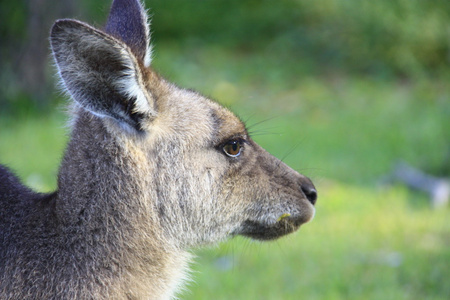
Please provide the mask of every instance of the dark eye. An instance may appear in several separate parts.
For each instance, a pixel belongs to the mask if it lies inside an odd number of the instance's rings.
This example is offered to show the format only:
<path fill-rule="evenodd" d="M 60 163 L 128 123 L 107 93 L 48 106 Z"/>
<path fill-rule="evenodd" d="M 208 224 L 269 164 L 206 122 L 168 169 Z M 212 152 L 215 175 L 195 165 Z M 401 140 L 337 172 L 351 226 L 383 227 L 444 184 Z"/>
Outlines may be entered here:
<path fill-rule="evenodd" d="M 223 150 L 225 153 L 226 154 L 231 157 L 236 157 L 240 155 L 241 153 L 241 148 L 242 150 L 241 143 L 238 141 L 229 141 L 224 145 Z"/>

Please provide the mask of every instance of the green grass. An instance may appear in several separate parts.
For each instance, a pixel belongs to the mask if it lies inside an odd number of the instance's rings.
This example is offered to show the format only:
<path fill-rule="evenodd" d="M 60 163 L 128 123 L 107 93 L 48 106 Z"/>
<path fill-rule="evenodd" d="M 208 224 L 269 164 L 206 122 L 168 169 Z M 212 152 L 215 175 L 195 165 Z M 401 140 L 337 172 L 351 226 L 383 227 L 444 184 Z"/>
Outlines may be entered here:
<path fill-rule="evenodd" d="M 55 113 L 51 115 L 36 115 L 32 114 L 19 117 L 0 115 L 0 163 L 9 167 L 15 171 L 21 178 L 23 182 L 35 189 L 44 192 L 48 192 L 55 189 L 56 185 L 56 179 L 59 163 L 62 157 L 67 137 L 68 130 L 66 126 L 66 122 L 63 115 Z"/>
<path fill-rule="evenodd" d="M 214 248 L 198 250 L 193 275 L 194 281 L 183 295 L 184 299 L 447 299 L 450 294 L 450 234 L 449 209 L 431 210 L 425 195 L 410 192 L 399 186 L 380 186 L 381 178 L 391 171 L 393 163 L 401 159 L 430 171 L 441 172 L 449 149 L 450 131 L 449 88 L 444 78 L 423 79 L 415 82 L 397 82 L 339 74 L 324 74 L 308 76 L 301 70 L 296 70 L 289 61 L 273 60 L 264 55 L 249 56 L 242 53 L 228 53 L 217 49 L 189 48 L 181 50 L 172 45 L 160 45 L 155 52 L 156 67 L 180 85 L 197 89 L 230 107 L 246 120 L 256 140 L 275 155 L 306 175 L 311 176 L 318 187 L 319 195 L 316 218 L 297 233 L 272 243 L 260 243 L 238 238 Z M 58 113 L 50 115 L 33 115 L 18 117 L 0 115 L 0 162 L 12 166 L 26 183 L 41 191 L 49 191 L 55 187 L 57 169 L 66 141 L 65 117 Z"/>

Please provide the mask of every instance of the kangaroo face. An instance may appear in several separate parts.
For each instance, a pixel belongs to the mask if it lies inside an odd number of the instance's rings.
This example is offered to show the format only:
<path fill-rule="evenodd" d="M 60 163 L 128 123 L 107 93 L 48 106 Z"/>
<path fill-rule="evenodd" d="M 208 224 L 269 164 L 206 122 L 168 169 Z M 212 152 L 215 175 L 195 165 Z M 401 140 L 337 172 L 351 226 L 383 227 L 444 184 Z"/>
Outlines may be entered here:
<path fill-rule="evenodd" d="M 150 66 L 148 27 L 145 12 L 138 1 L 129 1 L 127 14 L 121 13 L 120 1 L 114 1 L 104 32 L 76 20 L 61 20 L 56 22 L 51 31 L 51 44 L 56 63 L 64 85 L 76 104 L 75 116 L 90 115 L 89 122 L 102 124 L 101 129 L 108 131 L 115 144 L 124 149 L 127 154 L 123 159 L 133 161 L 137 169 L 124 181 L 135 182 L 142 194 L 133 196 L 147 202 L 153 213 L 149 217 L 156 221 L 164 232 L 164 236 L 183 246 L 191 246 L 218 241 L 233 235 L 242 235 L 261 240 L 274 239 L 292 232 L 313 217 L 317 194 L 312 182 L 269 154 L 251 139 L 243 123 L 232 113 L 218 104 L 194 92 L 179 88 L 160 77 Z"/>
<path fill-rule="evenodd" d="M 314 214 L 314 205 L 317 197 L 314 187 L 309 179 L 301 175 L 268 153 L 251 139 L 244 124 L 231 112 L 218 104 L 194 92 L 181 89 L 160 78 L 156 81 L 148 80 L 150 92 L 158 99 L 157 104 L 160 113 L 157 118 L 144 124 L 145 132 L 137 137 L 132 147 L 140 147 L 140 151 L 147 154 L 143 163 L 153 167 L 147 173 L 139 176 L 152 176 L 148 189 L 158 191 L 151 201 L 155 200 L 160 221 L 167 235 L 187 246 L 203 244 L 219 241 L 231 235 L 244 235 L 255 239 L 264 240 L 274 239 L 295 231 L 302 224 L 311 220 Z M 159 89 L 156 94 L 155 85 Z"/>

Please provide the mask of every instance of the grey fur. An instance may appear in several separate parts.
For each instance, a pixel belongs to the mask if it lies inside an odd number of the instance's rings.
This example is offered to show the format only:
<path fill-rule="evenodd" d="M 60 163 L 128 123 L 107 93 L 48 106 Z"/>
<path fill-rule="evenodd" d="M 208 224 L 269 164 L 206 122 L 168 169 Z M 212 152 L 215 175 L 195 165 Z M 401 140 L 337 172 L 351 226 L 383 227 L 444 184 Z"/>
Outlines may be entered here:
<path fill-rule="evenodd" d="M 79 21 L 61 20 L 55 23 L 51 35 L 52 50 L 64 85 L 74 101 L 72 116 L 74 120 L 70 139 L 59 171 L 57 192 L 38 195 L 22 185 L 10 171 L 0 166 L 0 299 L 170 299 L 178 291 L 187 275 L 190 248 L 219 242 L 238 234 L 261 240 L 274 239 L 292 232 L 313 217 L 316 192 L 310 180 L 272 156 L 251 140 L 243 123 L 227 109 L 195 92 L 182 89 L 166 81 L 148 66 L 148 45 L 105 33 Z M 141 4 L 126 6 L 117 3 L 112 7 L 133 7 L 140 10 L 123 13 L 112 11 L 115 21 L 109 24 L 109 32 L 127 32 L 131 29 L 115 30 L 113 23 L 124 24 L 127 16 L 146 15 Z M 226 154 L 229 144 L 234 145 L 237 157 Z M 149 32 L 146 24 L 142 25 L 136 37 Z"/>

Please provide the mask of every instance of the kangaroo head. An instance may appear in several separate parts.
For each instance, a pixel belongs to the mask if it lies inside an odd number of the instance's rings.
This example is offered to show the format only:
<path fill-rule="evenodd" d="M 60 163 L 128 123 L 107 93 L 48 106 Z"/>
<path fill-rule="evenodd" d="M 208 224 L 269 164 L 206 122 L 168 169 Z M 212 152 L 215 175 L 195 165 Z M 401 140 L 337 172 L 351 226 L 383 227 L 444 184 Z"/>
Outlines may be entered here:
<path fill-rule="evenodd" d="M 118 147 L 117 151 L 110 151 L 124 157 L 115 160 L 116 165 L 122 163 L 124 168 L 135 167 L 120 177 L 124 183 L 136 183 L 140 190 L 122 201 L 142 201 L 149 207 L 147 217 L 161 228 L 161 235 L 179 245 L 185 247 L 216 242 L 234 235 L 242 235 L 261 240 L 275 239 L 298 229 L 300 225 L 312 219 L 317 193 L 311 181 L 268 153 L 251 139 L 245 126 L 234 114 L 217 103 L 193 91 L 182 89 L 160 77 L 150 66 L 149 30 L 146 13 L 138 0 L 115 0 L 104 30 L 99 30 L 77 20 L 58 20 L 51 30 L 51 44 L 53 53 L 63 85 L 74 101 L 74 132 L 97 132 L 90 137 L 100 136 L 99 132 L 105 132 L 110 141 L 100 141 L 73 134 L 71 138 L 78 140 L 69 147 L 81 149 L 85 143 L 92 149 L 104 147 Z M 92 164 L 102 164 L 101 160 L 92 159 Z M 114 174 L 103 174 L 106 178 Z M 115 180 L 114 185 L 123 184 Z"/>

